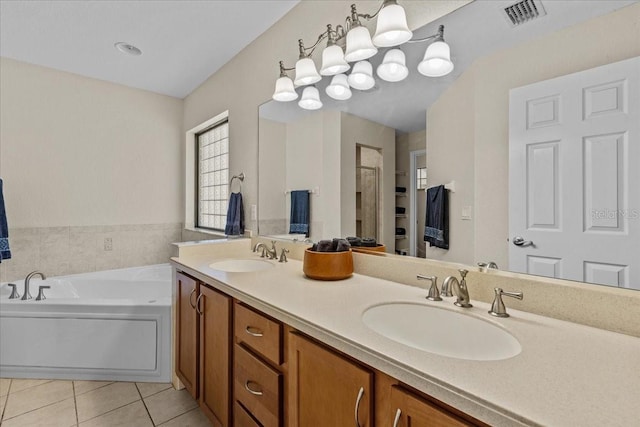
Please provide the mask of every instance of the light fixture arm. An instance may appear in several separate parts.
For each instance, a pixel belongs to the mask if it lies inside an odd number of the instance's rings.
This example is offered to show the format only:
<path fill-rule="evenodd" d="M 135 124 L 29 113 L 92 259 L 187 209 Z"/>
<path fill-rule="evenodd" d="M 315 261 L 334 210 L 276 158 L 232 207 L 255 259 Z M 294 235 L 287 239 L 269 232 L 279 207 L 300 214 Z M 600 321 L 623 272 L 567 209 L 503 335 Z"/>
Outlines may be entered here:
<path fill-rule="evenodd" d="M 444 41 L 444 36 L 443 38 L 444 30 L 444 25 L 440 25 L 436 34 L 424 38 L 416 39 L 412 39 L 406 42 L 409 43 L 417 43 L 431 41 Z"/>
<path fill-rule="evenodd" d="M 367 20 L 370 20 L 375 19 L 383 8 L 389 5 L 397 5 L 397 0 L 384 0 L 383 2 L 377 10 L 373 15 L 369 14 L 357 14 L 358 17 L 363 18 Z M 352 7 L 352 13 L 355 12 L 355 4 L 353 4 Z"/>
<path fill-rule="evenodd" d="M 279 61 L 280 75 L 280 77 L 288 77 L 286 73 L 286 71 L 291 71 L 296 69 L 294 67 L 290 68 L 286 68 L 283 61 Z"/>

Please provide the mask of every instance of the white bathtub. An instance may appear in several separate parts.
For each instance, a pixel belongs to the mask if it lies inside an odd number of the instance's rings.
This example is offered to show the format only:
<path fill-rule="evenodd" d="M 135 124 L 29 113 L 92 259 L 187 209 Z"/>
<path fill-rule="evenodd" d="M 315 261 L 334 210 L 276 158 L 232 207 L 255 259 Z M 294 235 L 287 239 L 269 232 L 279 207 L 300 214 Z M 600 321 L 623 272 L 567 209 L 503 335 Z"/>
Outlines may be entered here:
<path fill-rule="evenodd" d="M 0 284 L 0 377 L 111 380 L 170 382 L 171 332 L 171 293 L 172 273 L 169 264 L 156 265 L 50 278 L 45 281 L 33 278 L 30 283 L 30 292 L 34 299 L 25 301 L 9 299 L 10 289 L 6 283 Z M 45 289 L 46 300 L 35 301 L 39 285 L 50 285 L 50 289 Z M 15 282 L 21 295 L 25 286 L 22 280 Z"/>

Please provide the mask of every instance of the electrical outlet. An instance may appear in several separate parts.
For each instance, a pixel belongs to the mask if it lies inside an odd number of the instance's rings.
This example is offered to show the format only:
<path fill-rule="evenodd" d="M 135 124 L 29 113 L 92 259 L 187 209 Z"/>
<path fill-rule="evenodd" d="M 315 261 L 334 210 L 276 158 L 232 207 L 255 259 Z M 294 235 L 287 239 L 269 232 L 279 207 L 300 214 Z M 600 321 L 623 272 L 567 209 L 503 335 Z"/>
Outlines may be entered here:
<path fill-rule="evenodd" d="M 104 239 L 104 251 L 112 251 L 113 249 L 113 245 L 112 238 L 108 237 Z"/>

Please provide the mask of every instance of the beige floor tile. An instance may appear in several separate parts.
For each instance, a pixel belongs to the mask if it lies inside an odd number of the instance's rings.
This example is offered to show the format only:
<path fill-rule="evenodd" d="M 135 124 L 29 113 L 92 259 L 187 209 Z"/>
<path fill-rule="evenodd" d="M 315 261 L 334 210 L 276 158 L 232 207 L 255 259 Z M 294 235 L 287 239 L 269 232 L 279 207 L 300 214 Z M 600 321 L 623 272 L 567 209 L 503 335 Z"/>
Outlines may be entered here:
<path fill-rule="evenodd" d="M 11 381 L 11 379 L 5 378 L 0 378 L 0 396 L 4 396 L 8 394 Z"/>
<path fill-rule="evenodd" d="M 171 388 L 144 399 L 144 400 L 154 423 L 157 425 L 183 414 L 197 406 L 196 402 L 189 394 L 186 390 L 182 390 L 178 391 Z"/>
<path fill-rule="evenodd" d="M 0 417 L 2 416 L 4 409 L 7 398 L 7 396 L 1 396 L 0 399 Z M 0 422 L 1 424 L 1 420 Z"/>
<path fill-rule="evenodd" d="M 11 418 L 52 404 L 73 397 L 72 381 L 51 381 L 46 383 L 22 390 L 14 393 L 11 389 L 5 408 L 4 419 Z"/>
<path fill-rule="evenodd" d="M 60 402 L 28 412 L 10 419 L 5 418 L 2 422 L 2 427 L 28 427 L 32 426 L 36 427 L 68 427 L 76 424 L 75 406 L 73 397 Z"/>
<path fill-rule="evenodd" d="M 206 417 L 199 408 L 196 408 L 163 424 L 161 424 L 161 427 L 209 427 L 212 425 Z"/>
<path fill-rule="evenodd" d="M 110 381 L 74 381 L 74 390 L 76 396 L 102 387 L 114 383 Z"/>
<path fill-rule="evenodd" d="M 173 386 L 167 383 L 136 383 L 142 397 L 145 398 L 157 393 L 165 390 Z"/>
<path fill-rule="evenodd" d="M 126 405 L 140 399 L 140 396 L 134 383 L 128 383 L 118 382 L 87 392 L 76 397 L 77 410 L 79 422 L 85 421 Z"/>
<path fill-rule="evenodd" d="M 97 417 L 85 422 L 80 423 L 80 427 L 114 427 L 118 426 L 137 427 L 153 427 L 153 424 L 141 400 L 135 402 Z"/>
<path fill-rule="evenodd" d="M 17 392 L 22 390 L 50 382 L 52 380 L 29 379 L 13 379 L 12 382 L 10 392 L 11 393 Z"/>

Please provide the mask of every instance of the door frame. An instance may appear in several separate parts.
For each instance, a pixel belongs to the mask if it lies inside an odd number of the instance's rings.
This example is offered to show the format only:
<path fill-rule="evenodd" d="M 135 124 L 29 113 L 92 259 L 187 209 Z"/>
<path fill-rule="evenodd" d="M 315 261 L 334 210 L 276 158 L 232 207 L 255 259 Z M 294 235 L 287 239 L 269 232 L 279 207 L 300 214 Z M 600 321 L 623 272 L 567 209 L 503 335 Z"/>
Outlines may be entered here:
<path fill-rule="evenodd" d="M 410 204 L 409 213 L 409 225 L 408 229 L 409 237 L 409 256 L 416 257 L 417 239 L 417 203 L 416 190 L 417 192 L 416 179 L 416 169 L 417 157 L 424 155 L 426 157 L 426 149 L 425 149 L 410 151 L 409 154 L 410 158 L 409 177 Z M 428 177 L 428 170 L 427 175 Z"/>

